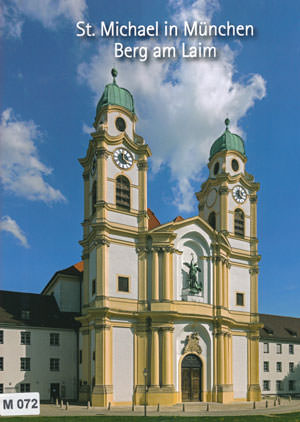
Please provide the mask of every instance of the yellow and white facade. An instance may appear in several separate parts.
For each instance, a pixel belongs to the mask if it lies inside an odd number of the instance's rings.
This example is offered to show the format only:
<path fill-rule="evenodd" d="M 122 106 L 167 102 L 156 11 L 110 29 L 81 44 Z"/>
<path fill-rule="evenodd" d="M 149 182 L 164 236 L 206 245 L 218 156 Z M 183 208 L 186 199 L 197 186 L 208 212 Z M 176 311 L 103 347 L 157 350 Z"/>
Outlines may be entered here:
<path fill-rule="evenodd" d="M 259 371 L 259 324 L 257 302 L 258 261 L 256 226 L 256 194 L 259 186 L 245 170 L 246 159 L 241 142 L 227 129 L 211 153 L 208 178 L 196 195 L 199 202 L 199 215 L 185 220 L 181 219 L 151 228 L 148 224 L 147 203 L 147 163 L 151 153 L 148 145 L 135 131 L 136 118 L 131 94 L 118 86 L 115 81 L 107 86 L 98 105 L 92 136 L 86 155 L 80 162 L 83 168 L 84 191 L 83 252 L 84 267 L 82 291 L 83 300 L 79 346 L 81 356 L 79 374 L 81 382 L 79 397 L 81 401 L 92 400 L 92 406 L 143 404 L 145 399 L 145 382 L 147 387 L 146 399 L 148 404 L 173 404 L 187 400 L 229 402 L 236 400 L 260 400 Z M 188 266 L 193 256 L 198 268 L 197 279 L 202 286 L 201 291 L 190 293 Z"/>

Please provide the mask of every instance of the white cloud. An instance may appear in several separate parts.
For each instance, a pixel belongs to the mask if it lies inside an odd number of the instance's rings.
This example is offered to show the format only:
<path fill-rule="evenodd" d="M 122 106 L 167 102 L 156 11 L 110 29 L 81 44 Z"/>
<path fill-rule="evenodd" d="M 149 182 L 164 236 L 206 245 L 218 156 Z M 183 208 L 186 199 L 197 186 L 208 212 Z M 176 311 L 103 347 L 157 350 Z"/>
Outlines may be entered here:
<path fill-rule="evenodd" d="M 180 60 L 175 63 L 170 60 L 151 60 L 145 63 L 134 60 L 122 60 L 117 63 L 119 85 L 127 88 L 133 93 L 139 121 L 137 129 L 145 137 L 153 153 L 152 159 L 153 169 L 156 173 L 164 162 L 170 167 L 172 177 L 176 182 L 174 193 L 174 202 L 180 211 L 190 211 L 195 208 L 194 192 L 191 185 L 191 181 L 198 180 L 200 189 L 201 173 L 207 162 L 211 144 L 224 130 L 224 120 L 227 115 L 231 119 L 231 131 L 243 134 L 238 122 L 254 104 L 266 95 L 265 80 L 258 74 L 252 74 L 237 81 L 235 65 L 235 53 L 228 45 L 218 46 L 219 58 L 214 60 Z M 78 71 L 80 80 L 86 83 L 95 95 L 95 103 L 100 97 L 105 84 L 111 80 L 110 69 L 116 60 L 113 56 L 113 44 L 102 45 L 90 61 L 80 64 Z M 218 1 L 197 0 L 189 3 L 179 0 L 173 0 L 169 2 L 174 9 L 173 20 L 177 23 L 187 20 L 209 21 L 218 6 Z M 212 39 L 206 41 L 212 44 Z"/>
<path fill-rule="evenodd" d="M 0 221 L 0 231 L 5 231 L 10 233 L 20 241 L 21 245 L 25 247 L 25 248 L 29 248 L 29 245 L 26 236 L 18 225 L 15 220 L 8 216 L 3 216 Z"/>
<path fill-rule="evenodd" d="M 16 37 L 20 37 L 25 18 L 27 18 L 38 21 L 46 28 L 51 29 L 55 29 L 60 19 L 63 18 L 74 22 L 80 19 L 82 19 L 87 9 L 86 0 L 21 0 L 11 0 L 7 2 L 4 1 L 0 7 L 0 30 L 9 36 Z"/>
<path fill-rule="evenodd" d="M 0 126 L 1 151 L 0 166 L 0 178 L 5 190 L 9 191 L 30 200 L 40 200 L 48 203 L 66 200 L 61 192 L 50 185 L 44 180 L 44 177 L 51 174 L 52 170 L 40 161 L 35 143 L 40 136 L 38 128 L 33 121 L 24 121 L 18 120 L 14 117 L 12 109 L 6 109 L 2 114 Z"/>
<path fill-rule="evenodd" d="M 94 127 L 91 127 L 89 126 L 84 123 L 82 127 L 82 130 L 84 134 L 88 134 L 89 136 L 92 132 L 96 132 L 95 131 Z"/>

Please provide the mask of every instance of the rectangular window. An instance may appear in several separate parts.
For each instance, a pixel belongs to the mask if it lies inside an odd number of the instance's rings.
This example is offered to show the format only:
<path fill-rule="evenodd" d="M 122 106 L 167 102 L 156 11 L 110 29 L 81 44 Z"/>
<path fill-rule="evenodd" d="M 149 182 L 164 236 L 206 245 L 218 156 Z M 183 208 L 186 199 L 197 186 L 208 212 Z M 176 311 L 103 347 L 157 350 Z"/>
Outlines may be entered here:
<path fill-rule="evenodd" d="M 4 386 L 1 382 L 0 387 L 0 393 L 1 395 L 4 391 Z"/>
<path fill-rule="evenodd" d="M 4 358 L 2 357 L 0 357 L 0 371 L 3 371 L 4 369 Z"/>
<path fill-rule="evenodd" d="M 21 331 L 21 344 L 26 345 L 30 345 L 31 338 L 31 334 L 32 333 L 23 331 L 22 333 Z"/>
<path fill-rule="evenodd" d="M 21 313 L 21 319 L 25 320 L 29 320 L 30 318 L 30 311 L 28 310 L 22 310 Z"/>
<path fill-rule="evenodd" d="M 269 372 L 269 361 L 264 361 L 264 372 Z"/>
<path fill-rule="evenodd" d="M 94 362 L 95 360 L 95 351 L 93 351 L 93 356 L 92 354 L 93 357 Z"/>
<path fill-rule="evenodd" d="M 59 344 L 59 333 L 50 333 L 50 345 L 58 346 Z"/>
<path fill-rule="evenodd" d="M 278 391 L 282 391 L 283 389 L 283 382 L 281 380 L 277 380 L 276 383 L 276 390 Z"/>
<path fill-rule="evenodd" d="M 276 362 L 276 371 L 278 372 L 282 372 L 282 362 Z"/>
<path fill-rule="evenodd" d="M 295 389 L 296 384 L 295 380 L 289 380 L 289 391 L 294 391 Z"/>
<path fill-rule="evenodd" d="M 25 358 L 20 358 L 20 370 L 23 371 L 30 371 L 30 358 L 24 357 Z"/>
<path fill-rule="evenodd" d="M 244 306 L 244 294 L 242 293 L 236 293 L 236 305 L 239 306 Z"/>
<path fill-rule="evenodd" d="M 268 380 L 264 380 L 263 383 L 263 390 L 266 391 L 270 391 L 270 381 Z"/>
<path fill-rule="evenodd" d="M 96 292 L 96 280 L 94 280 L 96 279 L 92 280 L 92 294 L 93 296 Z"/>
<path fill-rule="evenodd" d="M 294 362 L 289 362 L 289 372 L 294 372 Z"/>
<path fill-rule="evenodd" d="M 294 345 L 293 344 L 289 344 L 289 354 L 294 354 Z"/>
<path fill-rule="evenodd" d="M 281 354 L 282 352 L 282 344 L 276 344 L 276 352 L 277 354 Z"/>
<path fill-rule="evenodd" d="M 264 343 L 264 353 L 269 353 L 269 343 Z"/>
<path fill-rule="evenodd" d="M 4 334 L 3 330 L 0 330 L 0 344 L 3 344 L 4 340 Z"/>
<path fill-rule="evenodd" d="M 129 292 L 129 277 L 118 276 L 118 290 L 122 292 Z"/>
<path fill-rule="evenodd" d="M 57 358 L 50 358 L 50 371 L 59 371 L 59 359 Z"/>
<path fill-rule="evenodd" d="M 82 350 L 80 350 L 79 353 L 79 362 L 81 365 L 82 361 Z"/>
<path fill-rule="evenodd" d="M 21 383 L 20 386 L 20 392 L 30 392 L 30 383 Z"/>

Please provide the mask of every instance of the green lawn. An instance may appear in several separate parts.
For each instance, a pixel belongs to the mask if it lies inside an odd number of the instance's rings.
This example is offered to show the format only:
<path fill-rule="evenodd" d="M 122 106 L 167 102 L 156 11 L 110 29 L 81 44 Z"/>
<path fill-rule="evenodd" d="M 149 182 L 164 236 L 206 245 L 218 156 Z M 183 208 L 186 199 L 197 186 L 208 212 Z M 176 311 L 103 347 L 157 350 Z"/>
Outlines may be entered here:
<path fill-rule="evenodd" d="M 250 422 L 300 422 L 300 412 L 295 413 L 268 415 L 236 416 L 207 416 L 199 417 L 191 416 L 193 417 L 171 416 L 151 416 L 147 417 L 139 416 L 73 416 L 51 417 L 41 417 L 37 416 L 25 417 L 0 417 L 0 422 L 22 422 L 20 421 L 28 422 L 32 420 L 35 422 L 110 422 L 176 422 Z"/>

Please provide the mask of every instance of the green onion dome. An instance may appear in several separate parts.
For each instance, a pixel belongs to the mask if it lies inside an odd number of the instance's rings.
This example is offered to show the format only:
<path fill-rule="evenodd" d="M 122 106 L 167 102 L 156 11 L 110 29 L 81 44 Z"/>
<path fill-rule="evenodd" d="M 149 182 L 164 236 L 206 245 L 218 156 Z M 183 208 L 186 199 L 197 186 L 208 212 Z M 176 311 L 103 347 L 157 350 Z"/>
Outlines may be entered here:
<path fill-rule="evenodd" d="M 112 83 L 106 85 L 103 93 L 98 103 L 96 111 L 97 116 L 101 108 L 108 105 L 116 105 L 121 106 L 133 113 L 135 112 L 134 108 L 134 104 L 133 97 L 127 89 L 119 87 L 116 82 L 116 77 L 118 73 L 117 70 L 113 68 L 111 72 L 113 79 Z"/>
<path fill-rule="evenodd" d="M 243 140 L 239 135 L 231 133 L 228 128 L 230 121 L 228 118 L 225 121 L 226 129 L 222 135 L 214 142 L 210 150 L 210 159 L 216 154 L 221 151 L 236 151 L 240 153 L 244 156 L 246 157 L 245 150 L 244 142 Z"/>

